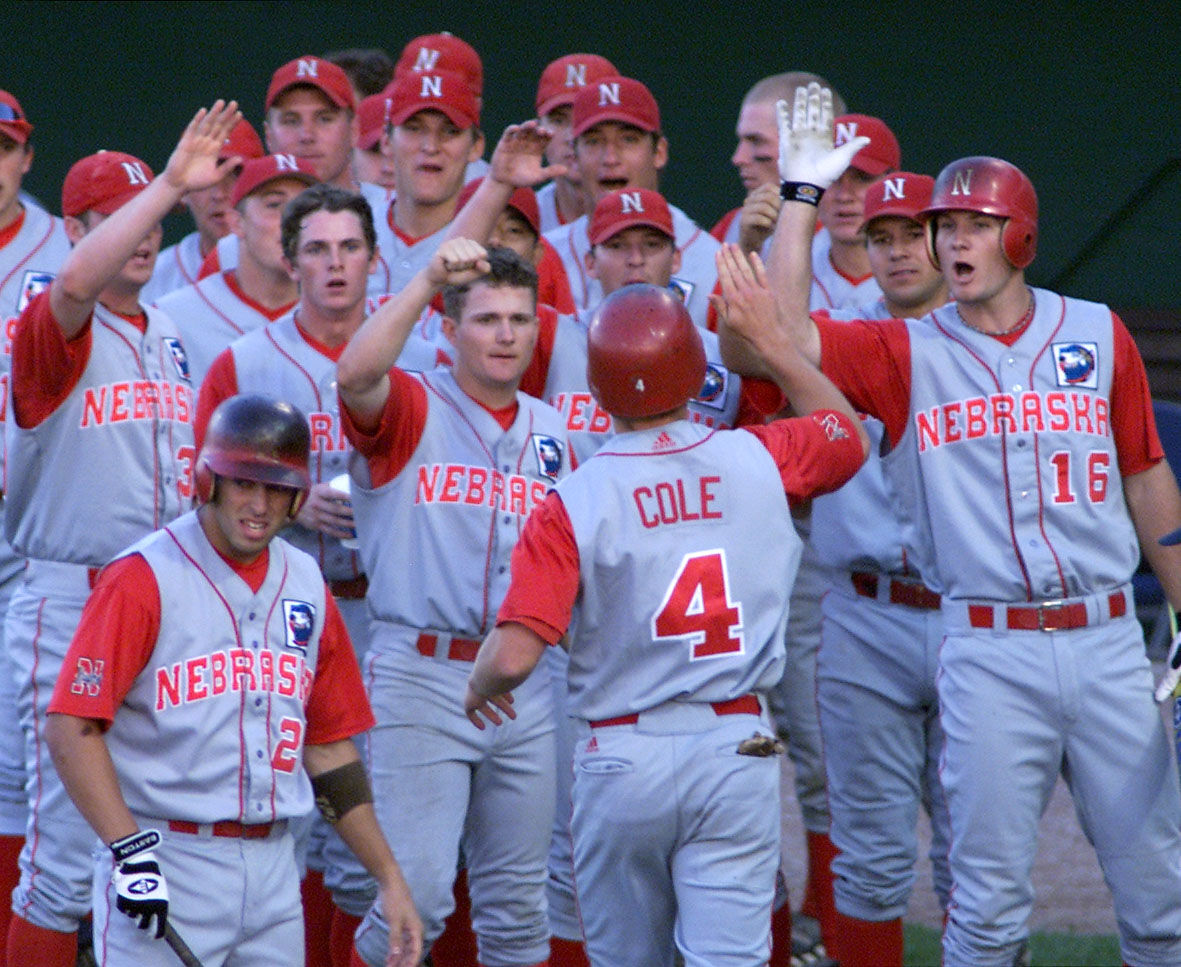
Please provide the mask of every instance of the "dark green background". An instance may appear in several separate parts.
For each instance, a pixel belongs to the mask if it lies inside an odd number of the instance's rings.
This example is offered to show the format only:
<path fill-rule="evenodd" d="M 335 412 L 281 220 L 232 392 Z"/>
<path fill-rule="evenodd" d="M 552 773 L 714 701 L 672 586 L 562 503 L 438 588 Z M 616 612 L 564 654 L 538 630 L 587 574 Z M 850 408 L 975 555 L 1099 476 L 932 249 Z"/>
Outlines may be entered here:
<path fill-rule="evenodd" d="M 904 167 L 934 173 L 948 160 L 970 154 L 997 154 L 1021 166 L 1037 185 L 1042 205 L 1041 244 L 1030 280 L 1121 307 L 1181 307 L 1181 176 L 1177 160 L 1181 150 L 1181 4 L 848 2 L 840 5 L 798 3 L 573 3 L 180 2 L 38 3 L 9 1 L 0 6 L 0 86 L 16 92 L 34 123 L 37 163 L 26 185 L 56 210 L 63 173 L 77 157 L 103 147 L 130 150 L 158 169 L 194 108 L 218 96 L 237 97 L 252 122 L 260 126 L 262 99 L 271 71 L 290 57 L 347 46 L 382 46 L 394 55 L 415 34 L 448 29 L 477 46 L 486 62 L 485 127 L 493 140 L 507 123 L 530 116 L 537 75 L 549 59 L 574 50 L 597 51 L 651 87 L 662 107 L 672 160 L 662 186 L 667 195 L 706 226 L 740 201 L 741 191 L 729 162 L 737 107 L 750 83 L 767 74 L 794 68 L 816 70 L 829 78 L 854 109 L 886 118 L 901 139 Z M 1106 220 L 1130 205 L 1130 215 L 1112 231 L 1100 235 Z M 175 239 L 186 223 L 172 218 L 167 233 Z"/>

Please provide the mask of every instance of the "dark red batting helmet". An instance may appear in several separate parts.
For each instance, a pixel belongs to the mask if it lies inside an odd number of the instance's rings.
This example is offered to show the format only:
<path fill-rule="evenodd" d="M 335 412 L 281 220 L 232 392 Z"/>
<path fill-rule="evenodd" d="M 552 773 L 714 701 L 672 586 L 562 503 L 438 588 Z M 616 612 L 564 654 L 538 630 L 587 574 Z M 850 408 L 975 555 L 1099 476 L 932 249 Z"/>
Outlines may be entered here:
<path fill-rule="evenodd" d="M 308 470 L 310 435 L 306 419 L 295 406 L 260 395 L 237 395 L 224 400 L 211 416 L 196 466 L 195 479 L 198 498 L 203 504 L 215 499 L 217 477 L 229 477 L 289 488 L 295 491 L 288 515 L 294 519 L 311 486 Z"/>
<path fill-rule="evenodd" d="M 675 410 L 701 391 L 707 370 L 703 341 L 681 299 L 669 289 L 653 285 L 635 284 L 623 287 L 603 300 L 588 328 L 588 386 L 601 406 L 611 415 L 627 418 L 648 417 Z"/>
<path fill-rule="evenodd" d="M 958 210 L 978 212 L 1007 219 L 1002 231 L 1002 248 L 1007 259 L 1017 268 L 1024 268 L 1033 261 L 1036 249 L 1038 204 L 1035 189 L 1026 175 L 1013 165 L 1001 159 L 981 156 L 961 159 L 948 164 L 940 173 L 936 180 L 930 205 L 921 214 L 928 222 L 928 240 L 933 260 L 939 265 L 934 250 L 934 216 L 943 211 Z"/>

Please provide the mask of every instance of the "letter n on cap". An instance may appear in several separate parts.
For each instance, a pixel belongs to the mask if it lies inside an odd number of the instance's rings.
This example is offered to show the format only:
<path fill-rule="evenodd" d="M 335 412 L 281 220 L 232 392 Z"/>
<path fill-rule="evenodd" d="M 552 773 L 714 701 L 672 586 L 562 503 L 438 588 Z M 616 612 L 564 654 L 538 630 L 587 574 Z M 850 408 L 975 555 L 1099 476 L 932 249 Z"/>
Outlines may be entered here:
<path fill-rule="evenodd" d="M 599 106 L 605 106 L 609 104 L 619 105 L 621 102 L 620 91 L 618 82 L 612 82 L 599 84 Z"/>
<path fill-rule="evenodd" d="M 968 169 L 959 170 L 954 173 L 953 185 L 951 193 L 952 196 L 960 195 L 971 196 L 971 181 L 974 168 L 966 168 Z"/>
<path fill-rule="evenodd" d="M 893 199 L 901 200 L 905 200 L 905 179 L 901 177 L 884 179 L 883 201 L 889 201 Z"/>
<path fill-rule="evenodd" d="M 638 191 L 621 193 L 621 212 L 624 214 L 635 212 L 644 213 L 642 197 Z"/>
<path fill-rule="evenodd" d="M 299 59 L 297 63 L 296 77 L 318 77 L 318 61 L 309 59 Z"/>
<path fill-rule="evenodd" d="M 437 75 L 423 74 L 420 95 L 421 98 L 433 97 L 438 98 L 442 98 L 442 78 Z"/>
<path fill-rule="evenodd" d="M 124 162 L 120 162 L 128 178 L 129 185 L 149 185 L 149 180 L 140 163 Z"/>

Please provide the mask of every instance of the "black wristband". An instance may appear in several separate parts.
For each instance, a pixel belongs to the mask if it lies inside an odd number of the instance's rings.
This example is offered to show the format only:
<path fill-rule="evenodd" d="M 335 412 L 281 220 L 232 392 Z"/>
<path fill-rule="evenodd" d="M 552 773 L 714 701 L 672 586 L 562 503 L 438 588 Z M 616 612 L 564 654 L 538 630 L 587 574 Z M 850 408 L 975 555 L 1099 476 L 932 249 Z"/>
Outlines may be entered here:
<path fill-rule="evenodd" d="M 804 202 L 816 206 L 824 193 L 824 189 L 810 183 L 782 181 L 780 187 L 780 195 L 783 200 Z"/>
<path fill-rule="evenodd" d="M 134 855 L 157 846 L 161 841 L 160 833 L 153 829 L 145 829 L 112 842 L 109 846 L 117 862 L 121 862 Z"/>
<path fill-rule="evenodd" d="M 327 822 L 334 824 L 355 806 L 373 802 L 373 796 L 364 765 L 358 759 L 318 775 L 311 779 L 316 805 Z"/>

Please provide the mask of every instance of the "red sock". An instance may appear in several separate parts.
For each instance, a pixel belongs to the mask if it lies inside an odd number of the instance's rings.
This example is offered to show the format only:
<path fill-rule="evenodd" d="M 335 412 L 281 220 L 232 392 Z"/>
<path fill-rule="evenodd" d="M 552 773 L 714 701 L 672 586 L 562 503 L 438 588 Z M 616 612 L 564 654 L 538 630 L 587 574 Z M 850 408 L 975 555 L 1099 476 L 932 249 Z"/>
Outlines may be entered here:
<path fill-rule="evenodd" d="M 551 937 L 549 962 L 552 967 L 591 967 L 585 948 L 582 942 L 557 937 Z"/>
<path fill-rule="evenodd" d="M 434 967 L 477 967 L 477 946 L 471 923 L 471 908 L 467 882 L 466 871 L 461 870 L 457 875 L 453 887 L 455 909 L 445 922 L 444 931 L 432 946 L 430 954 Z"/>
<path fill-rule="evenodd" d="M 791 939 L 792 920 L 791 915 L 791 904 L 786 901 L 778 909 L 773 911 L 771 917 L 771 955 L 767 967 L 790 967 L 792 954 Z"/>
<path fill-rule="evenodd" d="M 7 963 L 14 965 L 37 965 L 41 967 L 74 967 L 77 959 L 77 936 L 75 932 L 65 933 L 36 926 L 14 913 L 10 919 L 7 944 Z"/>
<path fill-rule="evenodd" d="M 849 917 L 836 912 L 837 949 L 829 948 L 829 955 L 840 962 L 841 967 L 903 967 L 903 927 L 901 918 L 877 922 Z"/>
<path fill-rule="evenodd" d="M 353 939 L 355 932 L 361 921 L 361 917 L 355 917 L 336 907 L 333 909 L 330 931 L 330 957 L 332 967 L 350 967 L 350 961 L 353 948 Z"/>
<path fill-rule="evenodd" d="M 831 870 L 832 859 L 839 853 L 826 833 L 814 833 L 806 830 L 806 840 L 808 856 L 808 874 L 805 895 L 800 912 L 819 921 L 823 940 L 827 949 L 832 949 L 836 939 L 835 919 L 836 913 L 833 895 L 833 876 Z"/>
<path fill-rule="evenodd" d="M 13 891 L 19 883 L 20 877 L 19 856 L 24 843 L 24 836 L 0 836 L 0 938 L 7 938 L 11 912 L 11 899 Z M 0 967 L 5 967 L 7 961 L 4 950 L 0 946 Z"/>
<path fill-rule="evenodd" d="M 332 967 L 330 935 L 334 906 L 329 892 L 324 885 L 322 872 L 309 869 L 301 883 L 301 895 L 305 927 L 305 954 L 307 967 Z"/>

